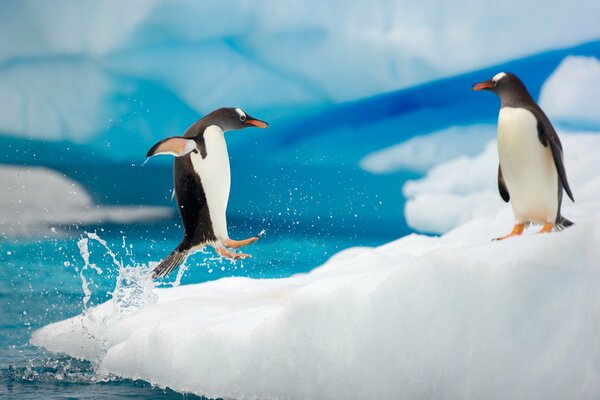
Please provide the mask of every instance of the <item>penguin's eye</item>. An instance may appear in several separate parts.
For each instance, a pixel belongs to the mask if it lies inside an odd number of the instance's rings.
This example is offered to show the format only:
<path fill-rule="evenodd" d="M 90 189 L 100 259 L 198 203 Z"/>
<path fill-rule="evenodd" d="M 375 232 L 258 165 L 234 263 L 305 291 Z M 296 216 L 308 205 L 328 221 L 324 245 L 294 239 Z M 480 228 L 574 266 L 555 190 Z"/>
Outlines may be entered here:
<path fill-rule="evenodd" d="M 498 80 L 492 80 L 492 85 L 495 86 L 496 86 L 498 82 L 496 81 Z"/>
<path fill-rule="evenodd" d="M 242 122 L 246 120 L 246 116 L 245 115 L 241 115 L 240 117 L 240 121 L 242 121 Z"/>

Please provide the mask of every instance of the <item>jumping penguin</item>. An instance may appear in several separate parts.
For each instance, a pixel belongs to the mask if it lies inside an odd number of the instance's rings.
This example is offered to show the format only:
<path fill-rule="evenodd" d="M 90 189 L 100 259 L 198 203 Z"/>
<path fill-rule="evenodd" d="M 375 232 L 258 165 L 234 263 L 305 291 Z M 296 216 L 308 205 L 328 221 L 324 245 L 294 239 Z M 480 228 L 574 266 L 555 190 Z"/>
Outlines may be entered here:
<path fill-rule="evenodd" d="M 249 127 L 267 128 L 268 124 L 249 115 L 239 108 L 219 108 L 199 120 L 186 130 L 183 136 L 167 138 L 155 144 L 147 153 L 147 157 L 162 154 L 169 154 L 175 156 L 174 169 L 174 194 L 184 229 L 184 237 L 180 243 L 153 271 L 153 278 L 166 276 L 184 262 L 190 253 L 199 250 L 207 245 L 212 246 L 222 257 L 237 259 L 250 257 L 246 254 L 233 252 L 227 248 L 235 249 L 256 242 L 260 235 L 239 241 L 230 239 L 227 231 L 226 212 L 231 183 L 229 158 L 224 133 L 230 130 L 237 130 Z"/>
<path fill-rule="evenodd" d="M 549 119 L 532 98 L 522 81 L 514 74 L 502 72 L 496 75 L 490 80 L 472 85 L 473 90 L 489 90 L 500 97 L 501 105 L 498 120 L 498 151 L 499 155 L 498 186 L 501 197 L 506 202 L 511 202 L 515 221 L 512 233 L 496 239 L 501 240 L 522 234 L 527 223 L 535 223 L 543 225 L 539 233 L 551 232 L 554 228 L 563 229 L 574 224 L 561 215 L 561 205 L 564 189 L 573 202 L 573 195 L 568 183 L 563 160 L 562 146 L 558 136 Z"/>

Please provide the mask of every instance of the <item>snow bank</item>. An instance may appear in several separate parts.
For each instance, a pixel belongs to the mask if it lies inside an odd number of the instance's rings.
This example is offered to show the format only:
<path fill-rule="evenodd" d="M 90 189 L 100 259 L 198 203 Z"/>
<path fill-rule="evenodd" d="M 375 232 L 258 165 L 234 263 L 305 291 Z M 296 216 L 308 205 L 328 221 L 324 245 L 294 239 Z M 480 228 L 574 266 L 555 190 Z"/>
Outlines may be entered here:
<path fill-rule="evenodd" d="M 153 290 L 157 300 L 125 315 L 118 312 L 118 302 L 107 302 L 79 316 L 44 327 L 31 335 L 33 344 L 98 363 L 99 371 L 147 381 L 176 390 L 217 397 L 294 399 L 433 398 L 534 398 L 555 399 L 570 398 L 591 399 L 600 397 L 600 262 L 600 200 L 600 181 L 595 153 L 600 137 L 580 134 L 564 135 L 568 169 L 578 202 L 564 211 L 578 223 L 566 231 L 545 235 L 527 235 L 500 243 L 489 239 L 507 232 L 513 221 L 507 205 L 501 213 L 476 219 L 441 237 L 411 235 L 377 248 L 346 249 L 312 272 L 284 279 L 262 280 L 231 278 L 200 284 Z M 479 157 L 461 159 L 435 169 L 447 168 L 448 188 L 468 193 L 478 188 L 459 184 L 457 173 L 468 173 L 483 183 L 488 168 L 493 179 L 496 166 L 488 150 Z M 424 182 L 440 187 L 430 176 Z"/>
<path fill-rule="evenodd" d="M 546 81 L 542 88 L 539 102 L 541 106 L 552 120 L 564 124 L 578 126 L 589 126 L 600 129 L 600 60 L 594 57 L 579 57 L 571 56 L 564 59 L 559 66 Z"/>
<path fill-rule="evenodd" d="M 50 169 L 42 168 L 0 165 L 0 185 L 2 192 L 0 199 L 0 235 L 4 236 L 25 235 L 30 235 L 47 231 L 49 227 L 76 224 L 93 224 L 106 222 L 125 223 L 166 218 L 171 216 L 172 210 L 166 207 L 130 206 L 102 206 L 94 204 L 91 197 L 81 185 Z"/>
<path fill-rule="evenodd" d="M 391 173 L 401 170 L 408 170 L 416 172 L 425 172 L 434 166 L 462 155 L 477 155 L 496 134 L 496 128 L 492 125 L 472 125 L 470 126 L 456 126 L 428 134 L 414 137 L 396 145 L 369 154 L 362 158 L 359 163 L 362 169 L 375 174 Z"/>
<path fill-rule="evenodd" d="M 403 190 L 407 200 L 405 207 L 405 216 L 409 225 L 415 229 L 425 232 L 436 233 L 444 233 L 472 219 L 511 207 L 501 200 L 497 187 L 497 177 L 498 159 L 496 141 L 490 142 L 484 152 L 474 157 L 461 157 L 431 169 L 424 178 L 406 183 Z M 597 193 L 600 193 L 600 180 L 597 176 L 597 172 L 600 168 L 600 162 L 590 149 L 600 148 L 600 136 L 593 133 L 575 133 L 559 132 L 563 145 L 567 175 L 578 205 L 583 206 L 596 200 Z M 575 207 L 565 195 L 563 202 L 563 214 L 568 217 Z"/>

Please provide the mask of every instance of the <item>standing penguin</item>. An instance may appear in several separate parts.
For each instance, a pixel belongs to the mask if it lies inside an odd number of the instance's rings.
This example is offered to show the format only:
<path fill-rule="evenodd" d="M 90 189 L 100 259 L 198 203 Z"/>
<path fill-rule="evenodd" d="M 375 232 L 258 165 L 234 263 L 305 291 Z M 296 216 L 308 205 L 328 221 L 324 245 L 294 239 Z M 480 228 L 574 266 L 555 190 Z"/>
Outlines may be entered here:
<path fill-rule="evenodd" d="M 167 138 L 155 144 L 147 153 L 147 157 L 162 154 L 170 154 L 175 156 L 174 169 L 174 192 L 184 229 L 184 237 L 180 243 L 153 271 L 153 278 L 166 276 L 184 262 L 190 253 L 210 244 L 223 257 L 232 259 L 247 258 L 247 254 L 233 252 L 227 248 L 235 249 L 256 242 L 261 235 L 238 241 L 230 239 L 227 231 L 226 212 L 231 183 L 229 158 L 224 133 L 229 130 L 235 130 L 251 127 L 267 128 L 268 124 L 252 117 L 239 108 L 220 108 L 210 113 L 187 129 L 183 136 Z"/>
<path fill-rule="evenodd" d="M 535 223 L 543 225 L 539 233 L 551 232 L 554 228 L 563 229 L 574 224 L 561 215 L 561 203 L 564 189 L 573 202 L 573 195 L 568 183 L 563 160 L 562 146 L 558 136 L 547 116 L 531 97 L 522 81 L 514 74 L 502 72 L 496 75 L 490 80 L 472 85 L 473 90 L 489 90 L 500 97 L 501 105 L 498 120 L 498 150 L 499 154 L 498 187 L 503 200 L 511 203 L 515 220 L 515 224 L 511 233 L 496 240 L 500 240 L 522 234 L 527 223 Z"/>

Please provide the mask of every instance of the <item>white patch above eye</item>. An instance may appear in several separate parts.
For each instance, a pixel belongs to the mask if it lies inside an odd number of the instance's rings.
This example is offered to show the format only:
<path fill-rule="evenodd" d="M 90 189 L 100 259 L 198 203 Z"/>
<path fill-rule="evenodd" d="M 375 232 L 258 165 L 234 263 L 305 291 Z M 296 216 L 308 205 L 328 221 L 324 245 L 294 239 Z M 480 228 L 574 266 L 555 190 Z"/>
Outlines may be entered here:
<path fill-rule="evenodd" d="M 501 79 L 505 76 L 506 76 L 506 74 L 505 72 L 501 72 L 497 74 L 492 78 L 492 81 L 498 82 Z"/>
<path fill-rule="evenodd" d="M 244 111 L 240 108 L 236 108 L 235 110 L 239 115 L 245 119 L 246 117 L 246 115 Z"/>

